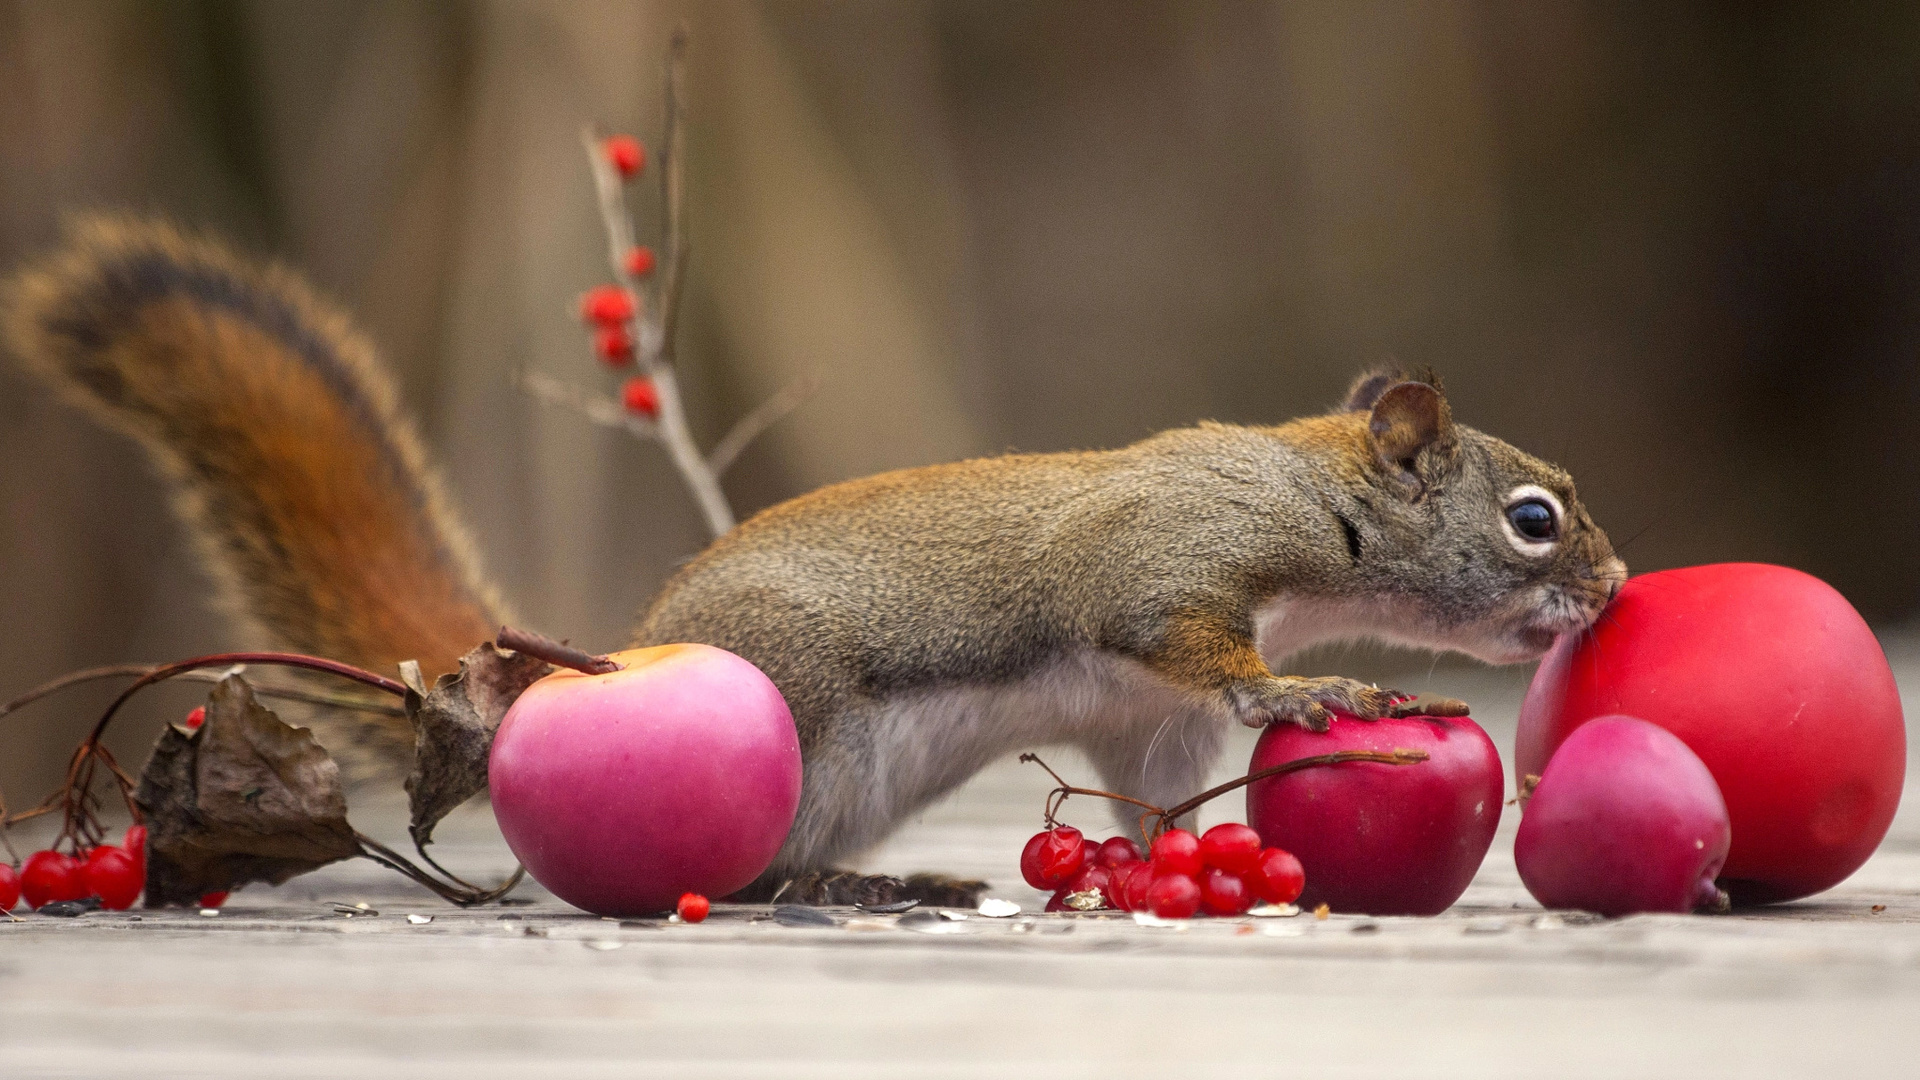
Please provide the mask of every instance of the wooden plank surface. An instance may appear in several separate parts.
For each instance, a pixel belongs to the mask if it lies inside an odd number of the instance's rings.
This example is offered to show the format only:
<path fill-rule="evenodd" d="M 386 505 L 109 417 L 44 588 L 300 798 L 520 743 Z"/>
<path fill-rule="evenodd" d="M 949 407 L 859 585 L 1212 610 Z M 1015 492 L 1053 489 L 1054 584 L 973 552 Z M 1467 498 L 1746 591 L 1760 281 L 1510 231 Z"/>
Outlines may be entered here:
<path fill-rule="evenodd" d="M 529 905 L 456 911 L 363 861 L 332 867 L 277 889 L 240 892 L 220 916 L 141 912 L 0 922 L 0 1076 L 810 1077 L 1203 1075 L 1228 1064 L 1256 1076 L 1536 1077 L 1911 1076 L 1920 1069 L 1920 819 L 1909 803 L 1880 853 L 1847 883 L 1813 900 L 1727 917 L 1642 917 L 1605 922 L 1546 916 L 1521 889 L 1511 861 L 1512 811 L 1474 885 L 1455 909 L 1435 919 L 1297 918 L 1197 921 L 1182 931 L 1142 927 L 1122 917 L 969 918 L 928 934 L 881 919 L 849 919 L 837 929 L 791 929 L 764 919 L 766 908 L 721 908 L 702 926 L 598 920 L 528 887 Z M 1038 908 L 1013 866 L 1048 784 L 1035 768 L 1003 762 L 868 857 L 868 868 L 899 872 L 929 869 L 988 877 L 999 895 Z M 1458 672 L 1438 675 L 1431 688 L 1469 697 L 1505 749 L 1520 686 L 1510 674 Z M 482 876 L 512 865 L 481 808 L 451 820 L 444 858 Z M 405 832 L 390 804 L 357 808 L 360 826 L 397 841 Z M 329 902 L 369 903 L 379 915 L 342 918 Z M 1076 800 L 1068 818 L 1104 830 L 1100 814 Z M 1237 735 L 1224 774 L 1244 762 L 1251 738 Z M 1084 768 L 1064 750 L 1056 766 Z M 1240 816 L 1227 804 L 1209 820 Z"/>

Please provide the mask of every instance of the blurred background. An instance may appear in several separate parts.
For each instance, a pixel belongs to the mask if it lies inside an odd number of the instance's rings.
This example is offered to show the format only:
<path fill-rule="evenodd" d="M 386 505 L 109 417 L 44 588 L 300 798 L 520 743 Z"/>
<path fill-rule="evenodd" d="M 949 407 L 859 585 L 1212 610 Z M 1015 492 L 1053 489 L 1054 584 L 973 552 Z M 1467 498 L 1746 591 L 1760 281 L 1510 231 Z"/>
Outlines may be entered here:
<path fill-rule="evenodd" d="M 521 366 L 611 393 L 574 315 L 576 296 L 605 277 L 605 250 L 577 132 L 590 120 L 652 140 L 659 130 L 661 61 L 674 24 L 691 28 L 688 222 L 693 254 L 680 357 L 695 427 L 708 444 L 753 405 L 802 375 L 821 378 L 820 393 L 748 451 L 727 482 L 742 515 L 814 486 L 879 470 L 997 452 L 1112 446 L 1201 418 L 1266 423 L 1325 408 L 1369 365 L 1432 365 L 1446 378 L 1457 417 L 1565 465 L 1636 571 L 1732 558 L 1783 562 L 1829 579 L 1882 628 L 1896 629 L 1920 606 L 1920 367 L 1920 4 L 982 2 L 622 3 L 0 1 L 0 266 L 52 243 L 63 210 L 132 207 L 217 231 L 299 267 L 353 312 L 385 351 L 497 578 L 528 624 L 596 648 L 613 648 L 667 574 L 706 540 L 698 515 L 658 449 L 523 396 L 509 381 Z M 204 602 L 211 589 L 142 457 L 1 368 L 0 698 L 74 667 L 167 659 L 239 644 Z M 78 692 L 5 722 L 0 781 L 18 806 L 39 798 L 101 702 Z M 201 690 L 183 689 L 121 732 L 129 757 Z M 1411 662 L 1391 655 L 1327 660 L 1350 675 Z M 645 184 L 635 198 L 644 233 L 658 202 Z"/>

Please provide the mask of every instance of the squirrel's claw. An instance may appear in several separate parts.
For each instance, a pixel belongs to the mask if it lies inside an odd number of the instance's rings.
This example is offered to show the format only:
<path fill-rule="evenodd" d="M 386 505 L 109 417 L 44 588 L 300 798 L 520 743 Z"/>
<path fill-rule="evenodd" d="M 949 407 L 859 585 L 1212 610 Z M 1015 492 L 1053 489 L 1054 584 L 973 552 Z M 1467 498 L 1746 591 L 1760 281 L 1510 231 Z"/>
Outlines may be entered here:
<path fill-rule="evenodd" d="M 1313 732 L 1324 732 L 1329 729 L 1333 711 L 1367 720 L 1378 719 L 1389 715 L 1407 696 L 1399 692 L 1340 677 L 1309 678 L 1287 676 L 1269 678 L 1230 687 L 1227 693 L 1230 708 L 1240 721 L 1250 727 L 1263 727 L 1272 722 L 1291 722 Z"/>

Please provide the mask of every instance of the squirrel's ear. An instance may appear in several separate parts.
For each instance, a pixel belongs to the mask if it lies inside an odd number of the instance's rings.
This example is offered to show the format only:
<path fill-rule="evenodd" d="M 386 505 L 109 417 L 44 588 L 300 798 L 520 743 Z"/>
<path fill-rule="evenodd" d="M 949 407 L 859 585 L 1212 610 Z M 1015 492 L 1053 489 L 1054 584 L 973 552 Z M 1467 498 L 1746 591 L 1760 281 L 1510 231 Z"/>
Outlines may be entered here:
<path fill-rule="evenodd" d="M 1388 388 L 1405 380 L 1405 376 L 1399 371 L 1382 369 L 1364 374 L 1349 389 L 1342 412 L 1361 412 L 1371 410 Z"/>
<path fill-rule="evenodd" d="M 1428 451 L 1445 452 L 1454 446 L 1450 409 L 1442 391 L 1429 383 L 1407 381 L 1391 385 L 1378 395 L 1371 408 L 1369 433 L 1377 461 L 1387 472 L 1416 485 L 1423 484 L 1432 459 Z"/>

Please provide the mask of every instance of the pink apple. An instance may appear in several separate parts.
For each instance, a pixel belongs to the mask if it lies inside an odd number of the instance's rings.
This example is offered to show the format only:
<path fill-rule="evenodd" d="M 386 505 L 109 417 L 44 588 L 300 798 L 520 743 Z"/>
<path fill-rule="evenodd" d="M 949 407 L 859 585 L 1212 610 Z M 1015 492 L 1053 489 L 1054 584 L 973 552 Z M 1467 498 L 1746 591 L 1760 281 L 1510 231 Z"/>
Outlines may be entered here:
<path fill-rule="evenodd" d="M 1481 728 L 1470 719 L 1421 717 L 1368 721 L 1336 716 L 1328 733 L 1314 734 L 1292 725 L 1272 725 L 1261 735 L 1249 771 L 1341 750 L 1422 750 L 1430 756 L 1426 761 L 1403 765 L 1357 762 L 1312 768 L 1255 782 L 1247 788 L 1247 820 L 1265 844 L 1292 852 L 1304 867 L 1306 883 L 1299 903 L 1310 908 L 1324 902 L 1337 913 L 1432 915 L 1447 909 L 1465 891 L 1488 851 L 1501 813 L 1505 785 L 1497 750 Z"/>
<path fill-rule="evenodd" d="M 726 650 L 685 643 L 614 653 L 623 670 L 599 676 L 561 669 L 531 685 L 510 708 L 496 733 L 488 771 L 493 810 L 508 844 L 535 880 L 569 903 L 601 915 L 636 915 L 671 910 L 683 892 L 722 898 L 749 884 L 769 866 L 791 828 L 801 789 L 801 757 L 792 715 L 774 684 L 752 664 Z"/>
<path fill-rule="evenodd" d="M 1902 792 L 1906 760 L 1906 730 L 1899 693 L 1886 658 L 1870 628 L 1840 594 L 1818 579 L 1788 568 L 1759 564 L 1718 564 L 1647 574 L 1630 580 L 1589 633 L 1564 636 L 1540 665 L 1522 707 L 1516 747 L 1516 773 L 1539 775 L 1564 739 L 1594 717 L 1625 713 L 1675 733 L 1705 764 L 1725 798 L 1733 841 L 1720 881 L 1736 904 L 1783 901 L 1819 892 L 1846 878 L 1871 855 L 1890 826 Z"/>
<path fill-rule="evenodd" d="M 1725 802 L 1707 767 L 1679 738 L 1659 727 L 1631 717 L 1615 716 L 1588 721 L 1567 738 L 1549 761 L 1524 809 L 1515 844 L 1516 867 L 1529 892 L 1545 907 L 1581 909 L 1611 916 L 1645 912 L 1687 913 L 1716 901 L 1715 879 L 1728 856 L 1730 830 Z"/>

